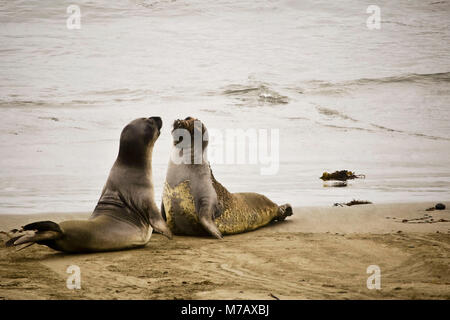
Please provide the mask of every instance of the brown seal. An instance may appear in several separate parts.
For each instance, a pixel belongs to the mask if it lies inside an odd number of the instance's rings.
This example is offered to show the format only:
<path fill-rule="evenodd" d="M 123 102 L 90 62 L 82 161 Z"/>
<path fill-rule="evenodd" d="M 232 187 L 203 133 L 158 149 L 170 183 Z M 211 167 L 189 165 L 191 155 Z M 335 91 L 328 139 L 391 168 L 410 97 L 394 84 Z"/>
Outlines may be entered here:
<path fill-rule="evenodd" d="M 172 235 L 154 201 L 154 191 L 152 179 L 152 153 L 154 144 L 159 136 L 162 125 L 161 117 L 138 118 L 128 124 L 121 133 L 119 153 L 110 173 L 94 212 L 88 220 L 75 220 L 58 223 L 47 221 L 34 222 L 25 226 L 20 230 L 12 230 L 13 237 L 7 242 L 6 246 L 30 245 L 35 243 L 47 246 L 56 250 L 67 252 L 89 252 L 119 250 L 145 246 L 149 242 L 153 229 L 171 238 Z"/>
<path fill-rule="evenodd" d="M 176 156 L 187 152 L 185 159 L 191 161 L 174 162 L 172 156 L 169 164 L 162 199 L 161 211 L 166 220 L 169 227 L 173 233 L 185 235 L 201 235 L 210 234 L 217 238 L 222 238 L 223 235 L 240 233 L 253 230 L 266 225 L 273 221 L 280 221 L 293 214 L 292 207 L 288 204 L 279 206 L 263 195 L 255 193 L 231 193 L 215 179 L 206 156 L 206 151 L 208 143 L 207 139 L 208 135 L 206 127 L 197 119 L 189 117 L 184 120 L 178 120 L 174 122 L 172 134 L 174 139 L 172 154 Z M 190 148 L 182 147 L 178 128 L 187 131 L 191 140 L 190 146 L 197 144 L 201 148 Z M 201 142 L 195 142 L 194 136 L 201 136 Z"/>

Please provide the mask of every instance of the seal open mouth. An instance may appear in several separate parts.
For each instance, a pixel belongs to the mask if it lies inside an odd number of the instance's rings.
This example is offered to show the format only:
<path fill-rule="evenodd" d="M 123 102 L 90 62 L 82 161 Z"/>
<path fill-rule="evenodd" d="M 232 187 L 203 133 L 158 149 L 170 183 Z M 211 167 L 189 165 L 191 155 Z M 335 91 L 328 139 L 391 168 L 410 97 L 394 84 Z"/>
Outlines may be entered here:
<path fill-rule="evenodd" d="M 192 133 L 193 132 L 194 122 L 198 119 L 189 116 L 183 120 L 179 119 L 175 120 L 173 124 L 173 130 L 180 129 L 186 129 L 190 132 Z"/>

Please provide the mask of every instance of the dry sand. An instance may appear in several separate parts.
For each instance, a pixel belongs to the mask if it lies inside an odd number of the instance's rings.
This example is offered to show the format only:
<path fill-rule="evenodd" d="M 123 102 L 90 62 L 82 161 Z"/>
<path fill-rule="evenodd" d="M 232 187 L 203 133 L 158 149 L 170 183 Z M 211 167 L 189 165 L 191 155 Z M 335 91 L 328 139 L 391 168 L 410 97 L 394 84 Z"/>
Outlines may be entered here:
<path fill-rule="evenodd" d="M 450 227 L 450 210 L 425 212 L 433 203 L 418 204 L 364 205 L 351 207 L 315 208 L 295 208 L 293 217 L 284 222 L 275 224 L 250 233 L 225 237 L 223 241 L 206 238 L 177 236 L 169 240 L 156 233 L 145 248 L 127 251 L 71 255 L 59 253 L 43 246 L 35 245 L 18 252 L 2 245 L 0 249 L 0 299 L 275 299 L 406 299 L 450 299 L 450 275 L 449 271 Z M 50 219 L 56 221 L 88 217 L 87 214 L 43 214 L 39 215 L 0 215 L 0 230 L 7 230 L 33 221 Z M 81 290 L 69 290 L 66 286 L 68 265 L 78 265 L 81 269 Z M 378 265 L 381 269 L 381 290 L 368 290 L 366 284 L 368 276 L 366 270 L 369 265 Z M 432 217 L 423 220 L 425 213 Z M 403 222 L 413 218 L 423 219 Z"/>

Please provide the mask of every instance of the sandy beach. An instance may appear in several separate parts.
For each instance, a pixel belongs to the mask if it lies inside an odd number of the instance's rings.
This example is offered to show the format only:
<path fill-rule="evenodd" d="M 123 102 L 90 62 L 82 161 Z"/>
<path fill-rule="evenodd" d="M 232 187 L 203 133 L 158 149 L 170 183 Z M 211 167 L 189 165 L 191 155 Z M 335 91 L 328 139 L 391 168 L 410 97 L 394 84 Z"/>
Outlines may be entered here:
<path fill-rule="evenodd" d="M 35 245 L 18 252 L 2 245 L 0 249 L 0 299 L 450 299 L 450 210 L 424 211 L 434 203 L 415 203 L 417 204 L 365 205 L 349 207 L 326 207 L 296 208 L 293 216 L 284 222 L 271 225 L 253 232 L 227 237 L 222 241 L 209 238 L 175 236 L 173 241 L 155 233 L 146 248 L 127 251 L 71 255 L 59 253 L 43 246 Z M 0 215 L 0 229 L 7 230 L 33 221 L 50 219 L 56 222 L 76 218 L 87 218 L 89 214 Z M 72 264 L 81 268 L 81 290 L 70 290 L 66 288 L 67 268 Z M 368 290 L 366 283 L 369 274 L 365 272 L 369 265 L 378 265 L 381 270 L 381 290 Z"/>

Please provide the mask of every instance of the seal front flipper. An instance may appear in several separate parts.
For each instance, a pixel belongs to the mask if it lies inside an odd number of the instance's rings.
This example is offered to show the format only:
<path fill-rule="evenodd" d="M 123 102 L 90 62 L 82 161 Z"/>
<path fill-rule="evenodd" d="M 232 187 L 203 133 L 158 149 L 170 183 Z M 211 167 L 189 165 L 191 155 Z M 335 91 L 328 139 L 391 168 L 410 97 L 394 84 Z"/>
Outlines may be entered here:
<path fill-rule="evenodd" d="M 201 203 L 198 212 L 199 221 L 206 231 L 216 238 L 219 239 L 223 239 L 223 237 L 221 233 L 214 222 L 213 219 L 216 213 L 214 209 L 217 207 L 208 202 L 204 203 L 205 202 Z"/>
<path fill-rule="evenodd" d="M 168 227 L 166 222 L 163 218 L 159 211 L 155 207 L 150 214 L 149 218 L 150 222 L 150 224 L 155 231 L 162 234 L 167 237 L 167 238 L 172 239 L 173 237 L 172 233 Z"/>
<path fill-rule="evenodd" d="M 167 221 L 167 218 L 164 205 L 163 200 L 161 203 L 161 211 L 160 209 L 162 217 L 164 220 L 165 221 Z"/>

